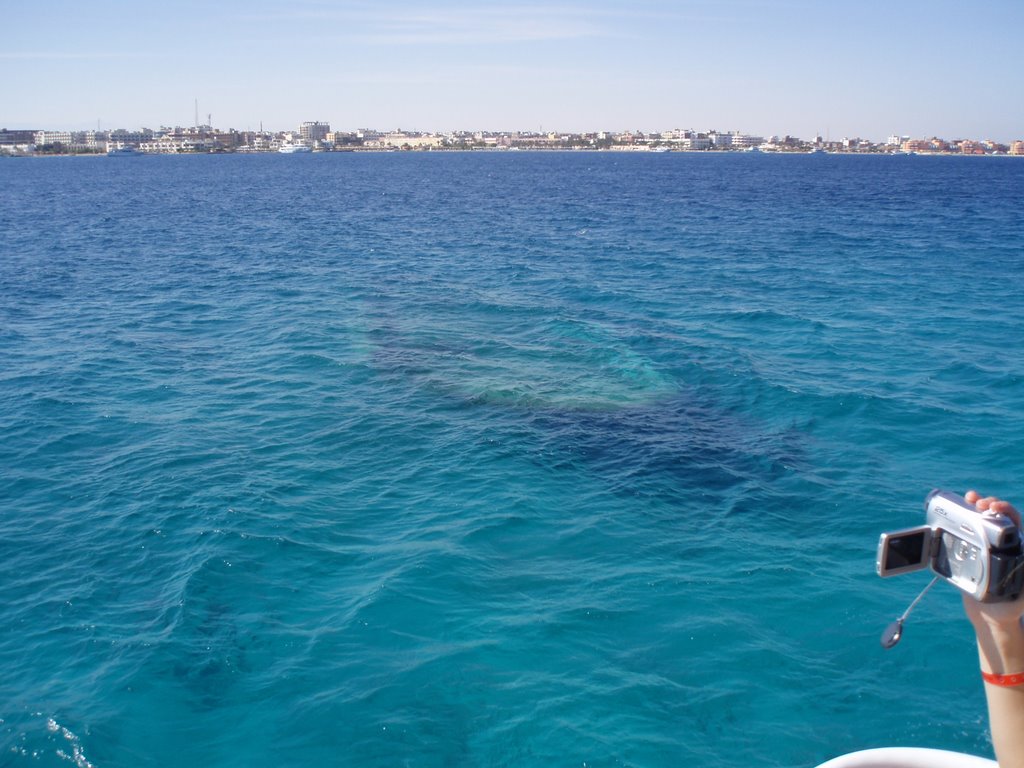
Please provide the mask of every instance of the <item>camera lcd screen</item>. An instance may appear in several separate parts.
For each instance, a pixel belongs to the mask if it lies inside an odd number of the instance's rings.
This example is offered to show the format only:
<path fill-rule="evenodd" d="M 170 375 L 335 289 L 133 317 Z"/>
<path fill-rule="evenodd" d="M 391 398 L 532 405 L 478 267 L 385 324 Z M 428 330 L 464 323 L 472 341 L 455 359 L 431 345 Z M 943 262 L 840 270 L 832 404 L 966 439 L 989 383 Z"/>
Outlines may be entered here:
<path fill-rule="evenodd" d="M 930 545 L 933 533 L 928 525 L 896 532 L 881 534 L 877 569 L 880 576 L 889 576 L 921 569 L 927 567 L 930 556 Z"/>
<path fill-rule="evenodd" d="M 886 565 L 888 569 L 898 569 L 921 564 L 924 555 L 925 537 L 924 532 L 889 538 Z"/>

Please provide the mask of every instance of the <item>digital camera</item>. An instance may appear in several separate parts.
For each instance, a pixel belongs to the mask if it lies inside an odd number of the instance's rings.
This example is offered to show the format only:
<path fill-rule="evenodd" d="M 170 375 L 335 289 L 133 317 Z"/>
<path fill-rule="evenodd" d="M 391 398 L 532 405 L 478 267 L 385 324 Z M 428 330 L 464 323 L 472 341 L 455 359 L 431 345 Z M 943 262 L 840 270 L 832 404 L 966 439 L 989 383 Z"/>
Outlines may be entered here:
<path fill-rule="evenodd" d="M 933 571 L 979 602 L 1013 601 L 1020 595 L 1024 584 L 1024 558 L 1020 532 L 1014 522 L 1006 516 L 994 513 L 980 513 L 961 496 L 947 491 L 933 490 L 925 499 L 926 525 L 882 534 L 879 541 L 876 568 L 879 575 L 885 577 L 920 570 L 930 566 Z"/>

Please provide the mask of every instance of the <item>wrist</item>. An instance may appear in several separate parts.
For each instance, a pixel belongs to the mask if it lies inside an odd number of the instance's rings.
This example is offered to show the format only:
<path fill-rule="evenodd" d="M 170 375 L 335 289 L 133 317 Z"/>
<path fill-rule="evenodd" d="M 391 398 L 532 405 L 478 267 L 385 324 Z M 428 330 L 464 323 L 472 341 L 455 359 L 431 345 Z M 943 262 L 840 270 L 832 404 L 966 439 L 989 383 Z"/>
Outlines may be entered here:
<path fill-rule="evenodd" d="M 1024 616 L 1024 598 L 1011 601 L 1005 601 L 989 603 L 981 603 L 964 594 L 963 603 L 967 616 L 977 632 L 1000 632 L 1020 629 L 1022 620 Z"/>
<path fill-rule="evenodd" d="M 1013 687 L 1024 686 L 1024 673 L 1010 674 L 997 674 L 982 671 L 982 677 L 985 682 L 995 686 L 1011 688 Z"/>
<path fill-rule="evenodd" d="M 1024 618 L 1016 612 L 990 612 L 983 610 L 969 613 L 969 619 L 976 632 L 981 633 L 1002 634 L 1011 635 L 1024 631 Z"/>
<path fill-rule="evenodd" d="M 978 643 L 980 667 L 983 673 L 998 675 L 1012 675 L 1024 673 L 1024 630 L 1019 617 L 1011 621 L 1001 620 L 974 623 Z"/>

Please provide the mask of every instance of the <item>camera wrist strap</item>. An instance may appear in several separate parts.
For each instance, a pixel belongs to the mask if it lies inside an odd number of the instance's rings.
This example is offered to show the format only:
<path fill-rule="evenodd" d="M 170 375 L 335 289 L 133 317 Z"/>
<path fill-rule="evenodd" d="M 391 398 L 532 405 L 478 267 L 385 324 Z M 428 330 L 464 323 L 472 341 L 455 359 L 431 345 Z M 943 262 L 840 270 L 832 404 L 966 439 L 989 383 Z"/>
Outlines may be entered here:
<path fill-rule="evenodd" d="M 941 577 L 935 576 L 923 590 L 919 594 L 899 618 L 887 626 L 880 640 L 882 646 L 887 649 L 894 647 L 900 640 L 902 636 L 903 626 L 906 619 L 914 608 L 931 588 Z"/>

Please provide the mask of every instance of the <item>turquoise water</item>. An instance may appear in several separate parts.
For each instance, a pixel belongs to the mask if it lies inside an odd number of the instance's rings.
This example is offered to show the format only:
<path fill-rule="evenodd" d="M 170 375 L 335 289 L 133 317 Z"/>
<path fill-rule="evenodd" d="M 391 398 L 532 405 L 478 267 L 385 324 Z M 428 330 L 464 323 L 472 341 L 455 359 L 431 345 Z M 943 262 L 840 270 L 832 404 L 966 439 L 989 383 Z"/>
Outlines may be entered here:
<path fill-rule="evenodd" d="M 1024 162 L 987 158 L 512 153 L 173 157 L 13 160 L 0 164 L 0 766 L 809 766 L 846 751 L 893 744 L 991 753 L 971 635 L 951 586 L 936 590 L 916 609 L 899 648 L 883 652 L 877 637 L 928 580 L 922 573 L 883 582 L 872 571 L 878 532 L 923 521 L 922 500 L 931 487 L 977 488 L 1019 499 L 1024 437 Z"/>

